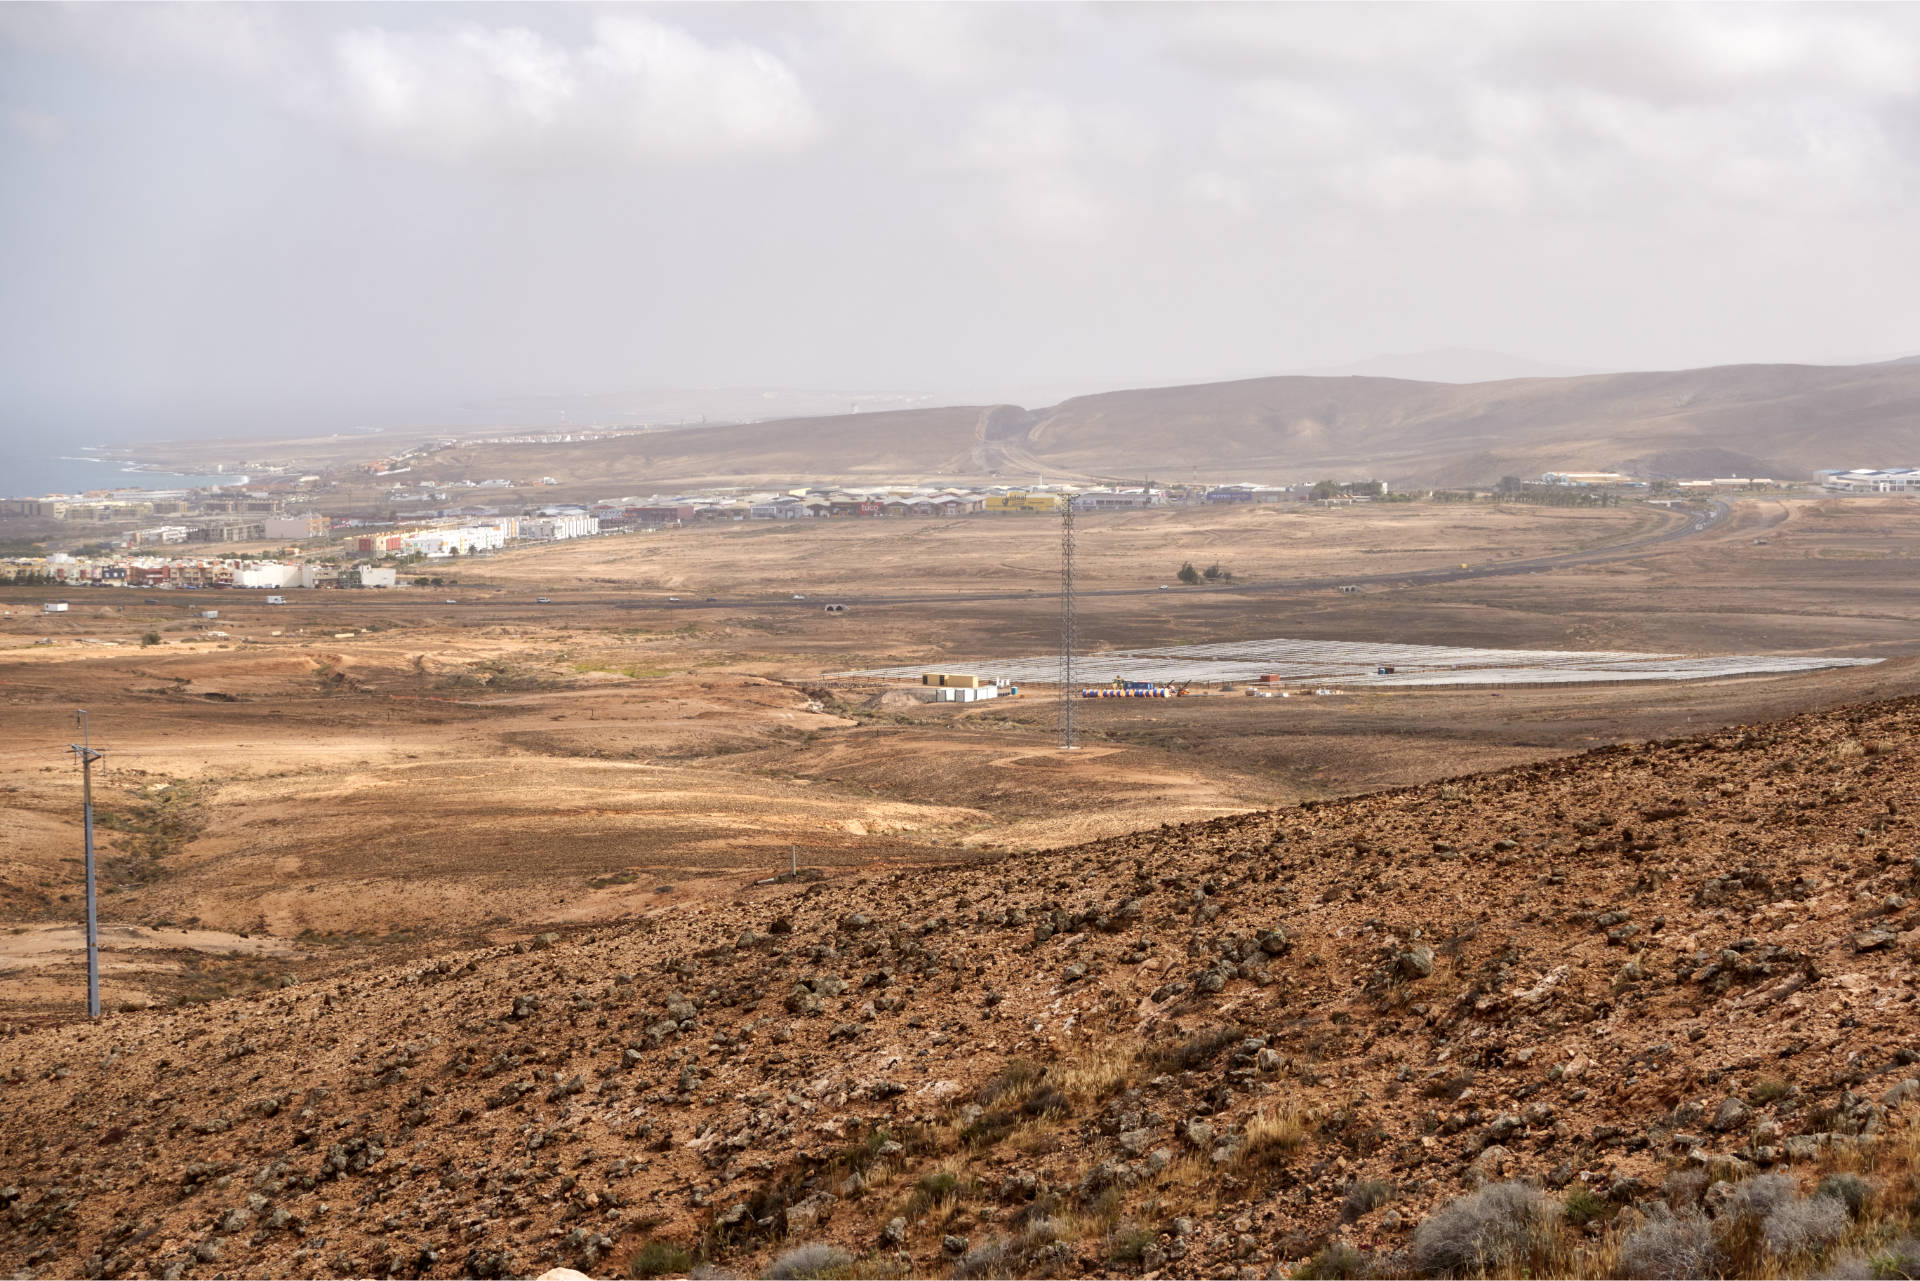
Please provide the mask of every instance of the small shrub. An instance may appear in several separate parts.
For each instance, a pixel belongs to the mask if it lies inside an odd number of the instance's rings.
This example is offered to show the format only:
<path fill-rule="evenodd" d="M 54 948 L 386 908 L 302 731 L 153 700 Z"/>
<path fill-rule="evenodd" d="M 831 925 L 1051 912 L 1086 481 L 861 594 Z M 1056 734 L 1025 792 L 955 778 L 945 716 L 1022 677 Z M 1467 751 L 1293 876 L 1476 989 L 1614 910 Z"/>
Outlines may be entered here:
<path fill-rule="evenodd" d="M 1556 1232 L 1560 1207 L 1537 1189 L 1519 1182 L 1495 1184 L 1453 1200 L 1422 1222 L 1414 1233 L 1410 1255 L 1417 1270 L 1427 1276 L 1461 1277 L 1497 1271 L 1513 1276 L 1523 1270 L 1538 1275 Z"/>
<path fill-rule="evenodd" d="M 1116 1230 L 1112 1237 L 1108 1254 L 1108 1262 L 1123 1265 L 1137 1264 L 1156 1239 L 1155 1233 L 1136 1226 L 1128 1225 Z"/>
<path fill-rule="evenodd" d="M 162 643 L 162 639 L 160 635 L 157 631 L 148 631 L 142 635 L 140 644 L 144 647 L 156 646 Z"/>
<path fill-rule="evenodd" d="M 671 1243 L 659 1241 L 649 1241 L 642 1245 L 630 1262 L 626 1275 L 641 1280 L 689 1272 L 692 1265 L 688 1251 Z"/>
<path fill-rule="evenodd" d="M 940 1200 L 959 1197 L 960 1184 L 957 1175 L 948 1170 L 936 1170 L 923 1175 L 916 1183 L 906 1211 L 910 1217 L 924 1213 Z"/>
<path fill-rule="evenodd" d="M 1195 585 L 1202 581 L 1200 573 L 1190 561 L 1184 563 L 1177 572 L 1176 576 L 1180 582 L 1190 585 Z"/>
<path fill-rule="evenodd" d="M 1042 1192 L 1032 1201 L 1016 1210 L 1012 1220 L 1013 1226 L 1024 1232 L 1036 1230 L 1043 1224 L 1058 1226 L 1057 1216 L 1062 1210 L 1062 1200 L 1052 1192 Z"/>
<path fill-rule="evenodd" d="M 1124 1189 L 1117 1183 L 1108 1186 L 1090 1199 L 1082 1199 L 1081 1221 L 1097 1224 L 1101 1232 L 1110 1232 L 1118 1226 L 1125 1198 Z"/>
<path fill-rule="evenodd" d="M 954 1194 L 958 1187 L 958 1177 L 952 1171 L 933 1171 L 921 1177 L 916 1184 L 917 1190 L 935 1200 Z"/>
<path fill-rule="evenodd" d="M 1348 1190 L 1343 1202 L 1340 1219 L 1344 1223 L 1351 1223 L 1390 1201 L 1396 1192 L 1394 1186 L 1384 1180 L 1362 1179 L 1355 1182 Z"/>
<path fill-rule="evenodd" d="M 1815 1196 L 1832 1198 L 1844 1204 L 1850 1217 L 1860 1219 L 1872 1198 L 1872 1186 L 1864 1179 L 1857 1175 L 1849 1173 L 1835 1173 L 1824 1178 L 1816 1189 Z"/>
<path fill-rule="evenodd" d="M 1692 1278 L 1713 1276 L 1721 1263 L 1711 1224 L 1699 1210 L 1691 1209 L 1677 1215 L 1657 1205 L 1647 1219 L 1629 1233 L 1620 1243 L 1620 1275 L 1638 1281 L 1662 1278 Z"/>
<path fill-rule="evenodd" d="M 1668 1207 L 1677 1212 L 1698 1207 L 1709 1185 L 1709 1177 L 1704 1169 L 1670 1171 L 1664 1182 L 1664 1194 Z"/>
<path fill-rule="evenodd" d="M 1714 1215 L 1715 1230 L 1723 1265 L 1734 1275 L 1755 1275 L 1768 1264 L 1769 1240 L 1766 1224 L 1775 1211 L 1800 1199 L 1798 1185 L 1792 1177 L 1780 1173 L 1751 1177 L 1732 1187 L 1720 1185 L 1710 1188 L 1706 1200 Z M 1794 1229 L 1783 1219 L 1780 1231 L 1789 1235 Z"/>
<path fill-rule="evenodd" d="M 1872 1275 L 1885 1281 L 1920 1281 L 1920 1241 L 1910 1237 L 1903 1237 L 1875 1254 L 1871 1261 Z"/>
<path fill-rule="evenodd" d="M 1789 1255 L 1802 1252 L 1817 1253 L 1837 1241 L 1847 1228 L 1849 1217 L 1845 1203 L 1833 1197 L 1817 1196 L 1810 1199 L 1796 1199 L 1780 1203 L 1765 1218 L 1762 1231 L 1769 1248 L 1777 1255 Z"/>
<path fill-rule="evenodd" d="M 1209 1063 L 1228 1047 L 1242 1038 L 1243 1033 L 1240 1029 L 1229 1026 L 1219 1026 L 1201 1031 L 1174 1046 L 1158 1049 L 1153 1054 L 1154 1067 L 1165 1072 L 1192 1070 Z"/>
<path fill-rule="evenodd" d="M 1562 1213 L 1567 1222 L 1578 1227 L 1605 1216 L 1610 1208 L 1609 1202 L 1585 1186 L 1577 1186 L 1570 1191 L 1562 1198 Z"/>
<path fill-rule="evenodd" d="M 1018 1276 L 1025 1270 L 1026 1262 L 1018 1245 L 1003 1239 L 996 1239 L 970 1249 L 953 1265 L 951 1276 L 962 1281 L 990 1281 L 994 1279 Z"/>
<path fill-rule="evenodd" d="M 971 1147 L 991 1147 L 1003 1140 L 1019 1123 L 1020 1118 L 1017 1113 L 1007 1110 L 987 1111 L 963 1128 L 958 1135 L 961 1141 Z"/>
<path fill-rule="evenodd" d="M 769 1281 L 814 1281 L 835 1276 L 848 1270 L 853 1262 L 852 1256 L 842 1249 L 822 1243 L 811 1243 L 785 1251 L 774 1259 L 762 1275 Z"/>
<path fill-rule="evenodd" d="M 1747 1218 L 1763 1222 L 1777 1207 L 1799 1198 L 1798 1185 L 1792 1177 L 1784 1174 L 1767 1174 L 1750 1178 L 1733 1187 L 1715 1211 L 1716 1219 Z"/>
<path fill-rule="evenodd" d="M 833 1164 L 849 1174 L 864 1175 L 880 1160 L 882 1151 L 889 1143 L 895 1141 L 893 1133 L 887 1127 L 876 1127 L 864 1137 L 848 1142 L 834 1157 Z"/>
<path fill-rule="evenodd" d="M 1045 1075 L 1045 1067 L 1024 1059 L 1014 1059 L 1007 1062 L 998 1074 L 981 1085 L 975 1099 L 982 1107 L 990 1107 L 1006 1099 L 1016 1106 L 1038 1087 Z"/>
<path fill-rule="evenodd" d="M 1750 1100 L 1756 1105 L 1763 1106 L 1775 1102 L 1791 1093 L 1792 1085 L 1779 1077 L 1762 1079 L 1755 1084 L 1749 1093 Z"/>
<path fill-rule="evenodd" d="M 1368 1275 L 1367 1257 L 1351 1243 L 1336 1241 L 1322 1248 L 1291 1275 L 1304 1281 L 1351 1281 Z"/>

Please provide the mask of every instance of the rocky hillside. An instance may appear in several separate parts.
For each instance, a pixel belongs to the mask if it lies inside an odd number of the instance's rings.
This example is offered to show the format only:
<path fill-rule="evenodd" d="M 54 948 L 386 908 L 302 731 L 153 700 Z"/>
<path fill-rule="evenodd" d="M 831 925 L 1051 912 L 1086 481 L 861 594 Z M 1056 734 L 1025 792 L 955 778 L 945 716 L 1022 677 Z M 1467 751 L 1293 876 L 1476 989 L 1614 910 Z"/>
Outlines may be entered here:
<path fill-rule="evenodd" d="M 0 1265 L 18 1276 L 510 1276 L 566 1265 L 594 1275 L 1271 1275 L 1282 1265 L 1324 1275 L 1465 1273 L 1867 1275 L 1866 1255 L 1899 1267 L 1920 1139 L 1905 1110 L 1920 1088 L 1913 959 L 1920 943 L 1914 819 L 1920 704 L 1908 699 L 1797 719 L 960 868 L 760 886 L 635 921 L 235 1000 L 9 1035 L 0 1045 Z"/>

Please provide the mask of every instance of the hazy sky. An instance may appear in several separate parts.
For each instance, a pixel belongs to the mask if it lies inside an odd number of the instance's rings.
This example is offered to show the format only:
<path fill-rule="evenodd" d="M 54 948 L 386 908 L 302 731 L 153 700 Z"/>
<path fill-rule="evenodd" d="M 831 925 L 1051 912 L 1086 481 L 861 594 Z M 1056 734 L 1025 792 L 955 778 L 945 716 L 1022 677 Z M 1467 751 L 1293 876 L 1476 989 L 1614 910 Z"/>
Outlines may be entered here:
<path fill-rule="evenodd" d="M 8 429 L 198 422 L 224 430 L 408 413 L 504 393 L 583 393 L 655 386 L 897 387 L 959 392 L 1245 376 L 1438 347 L 1479 347 L 1598 369 L 1920 352 L 1920 6 L 832 6 L 44 6 L 0 5 L 0 416 Z"/>

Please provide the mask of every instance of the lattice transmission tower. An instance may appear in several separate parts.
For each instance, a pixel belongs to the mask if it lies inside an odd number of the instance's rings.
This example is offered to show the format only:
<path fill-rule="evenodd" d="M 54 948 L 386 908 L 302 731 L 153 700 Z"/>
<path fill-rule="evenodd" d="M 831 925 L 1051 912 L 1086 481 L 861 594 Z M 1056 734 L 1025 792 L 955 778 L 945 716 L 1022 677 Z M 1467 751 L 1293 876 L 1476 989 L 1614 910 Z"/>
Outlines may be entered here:
<path fill-rule="evenodd" d="M 86 710 L 78 710 L 76 714 L 82 741 L 71 746 L 70 750 L 82 767 L 83 779 L 84 874 L 85 878 L 85 934 L 88 1014 L 91 1019 L 101 1015 L 99 976 L 98 939 L 93 808 L 91 797 L 91 765 L 105 755 L 101 750 L 91 748 Z"/>
<path fill-rule="evenodd" d="M 1080 692 L 1074 687 L 1073 658 L 1076 644 L 1075 557 L 1075 531 L 1073 507 L 1070 495 L 1062 495 L 1060 594 L 1061 598 L 1061 621 L 1058 694 L 1059 698 L 1059 731 L 1060 749 L 1068 751 L 1075 750 L 1075 716 Z"/>

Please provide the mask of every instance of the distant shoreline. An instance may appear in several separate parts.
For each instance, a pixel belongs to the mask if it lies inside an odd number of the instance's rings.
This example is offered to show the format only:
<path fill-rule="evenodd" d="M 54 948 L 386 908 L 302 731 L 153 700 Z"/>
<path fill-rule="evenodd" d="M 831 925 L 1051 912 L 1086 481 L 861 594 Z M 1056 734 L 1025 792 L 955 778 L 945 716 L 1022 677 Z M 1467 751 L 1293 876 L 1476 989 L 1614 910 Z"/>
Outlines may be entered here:
<path fill-rule="evenodd" d="M 247 483 L 248 477 L 239 474 L 205 473 L 171 470 L 166 465 L 104 452 L 93 454 L 50 455 L 6 452 L 0 454 L 0 484 L 6 487 L 0 498 L 26 500 L 103 491 L 147 492 L 159 490 L 202 489 Z"/>

